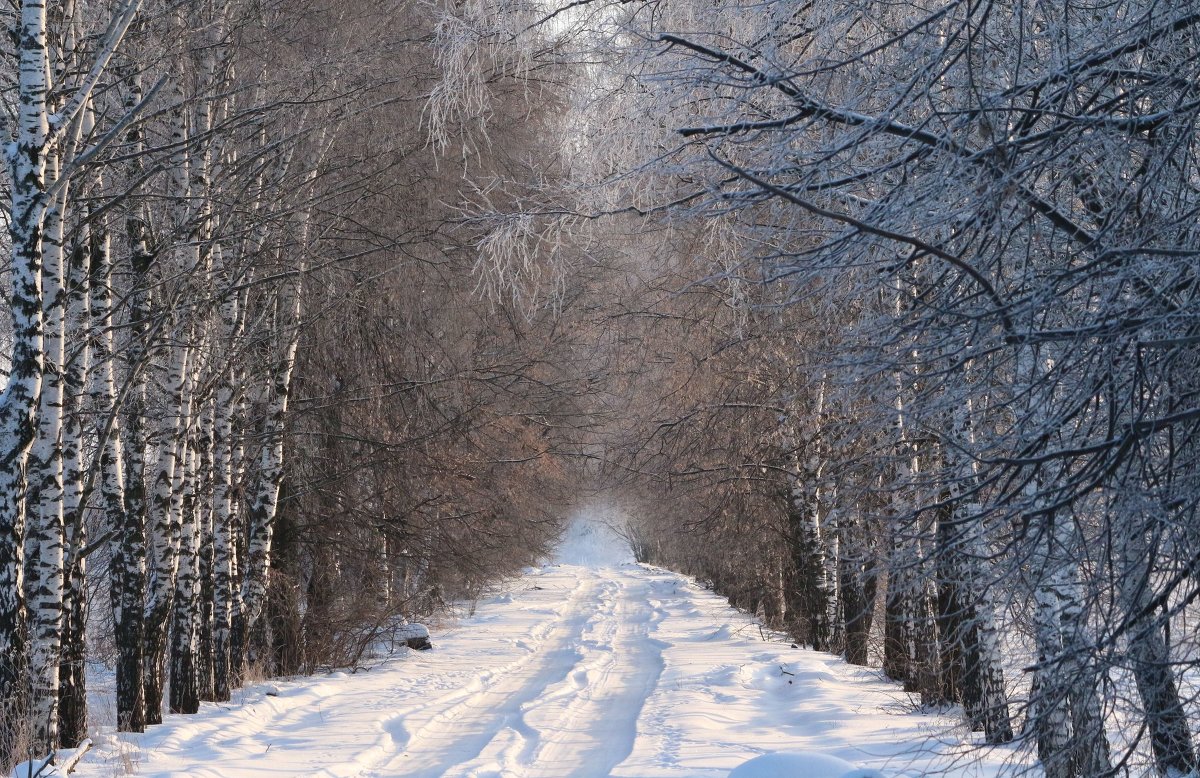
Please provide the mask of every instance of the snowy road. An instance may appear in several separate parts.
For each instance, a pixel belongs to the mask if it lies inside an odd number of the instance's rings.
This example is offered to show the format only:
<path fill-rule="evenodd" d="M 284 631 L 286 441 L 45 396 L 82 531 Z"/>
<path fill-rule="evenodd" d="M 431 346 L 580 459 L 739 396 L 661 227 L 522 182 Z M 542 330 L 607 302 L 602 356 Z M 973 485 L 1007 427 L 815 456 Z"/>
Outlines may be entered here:
<path fill-rule="evenodd" d="M 124 771 L 162 778 L 282 778 L 286 776 L 454 776 L 530 778 L 717 778 L 745 760 L 765 752 L 800 749 L 820 751 L 897 776 L 925 775 L 934 756 L 926 739 L 948 728 L 949 720 L 906 713 L 907 697 L 872 671 L 849 667 L 832 657 L 765 640 L 751 620 L 727 607 L 723 600 L 675 574 L 631 564 L 601 567 L 564 565 L 536 568 L 448 630 L 434 633 L 435 651 L 412 653 L 366 672 L 328 676 L 248 689 L 236 705 L 206 705 L 196 717 L 169 716 L 166 723 L 141 736 L 109 737 L 77 773 L 86 778 L 106 778 Z M 991 765 L 953 768 L 952 775 L 993 775 L 998 754 Z"/>

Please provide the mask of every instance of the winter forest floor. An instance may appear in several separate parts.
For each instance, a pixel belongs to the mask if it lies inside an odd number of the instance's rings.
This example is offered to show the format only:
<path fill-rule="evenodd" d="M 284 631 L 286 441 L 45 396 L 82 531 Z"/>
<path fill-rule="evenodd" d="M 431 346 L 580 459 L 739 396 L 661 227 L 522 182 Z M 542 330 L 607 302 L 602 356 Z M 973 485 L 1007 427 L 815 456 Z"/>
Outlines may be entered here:
<path fill-rule="evenodd" d="M 465 616 L 434 632 L 435 651 L 405 653 L 364 671 L 248 687 L 233 704 L 208 704 L 195 716 L 172 716 L 143 735 L 105 735 L 77 772 L 81 778 L 104 778 L 129 773 L 160 778 L 324 776 L 482 776 L 658 778 L 716 778 L 756 755 L 780 751 L 819 751 L 896 777 L 937 774 L 984 777 L 1017 772 L 1006 749 L 959 759 L 954 745 L 966 735 L 952 717 L 917 714 L 906 694 L 872 670 L 848 666 L 835 656 L 795 648 L 727 605 L 723 599 L 680 575 L 626 561 L 593 537 L 576 535 L 565 543 L 557 562 L 530 570 Z"/>

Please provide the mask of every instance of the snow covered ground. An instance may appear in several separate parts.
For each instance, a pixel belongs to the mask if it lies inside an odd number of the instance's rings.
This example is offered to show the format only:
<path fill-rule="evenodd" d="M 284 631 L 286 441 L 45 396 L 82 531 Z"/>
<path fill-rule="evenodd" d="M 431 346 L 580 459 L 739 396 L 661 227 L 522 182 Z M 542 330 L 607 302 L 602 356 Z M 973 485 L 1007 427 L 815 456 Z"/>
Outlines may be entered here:
<path fill-rule="evenodd" d="M 409 652 L 362 673 L 340 674 L 249 688 L 236 705 L 205 705 L 197 716 L 173 716 L 143 735 L 104 736 L 76 773 L 85 778 L 106 778 L 127 772 L 160 778 L 281 778 L 287 776 L 445 776 L 549 778 L 721 778 L 757 755 L 805 751 L 879 770 L 886 776 L 992 776 L 1002 774 L 1003 750 L 973 764 L 954 758 L 951 741 L 963 735 L 951 719 L 914 714 L 906 694 L 871 670 L 849 667 L 832 656 L 796 648 L 762 633 L 752 619 L 729 608 L 720 598 L 675 573 L 633 564 L 604 527 L 574 527 L 563 546 L 562 562 L 535 568 L 448 629 L 434 632 L 435 651 Z M 737 776 L 768 777 L 771 763 L 790 763 L 784 757 L 746 766 Z M 791 769 L 777 775 L 808 775 Z"/>

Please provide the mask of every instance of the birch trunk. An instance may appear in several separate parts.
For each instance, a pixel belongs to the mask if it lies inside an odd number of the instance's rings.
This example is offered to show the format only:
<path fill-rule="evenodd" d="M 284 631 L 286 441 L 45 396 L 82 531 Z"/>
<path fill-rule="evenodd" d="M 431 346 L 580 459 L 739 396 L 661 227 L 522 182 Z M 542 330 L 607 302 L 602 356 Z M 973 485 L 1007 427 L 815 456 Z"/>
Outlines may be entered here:
<path fill-rule="evenodd" d="M 245 390 L 246 382 L 245 376 L 235 364 L 232 371 L 232 381 L 236 398 L 232 425 L 233 443 L 230 457 L 231 469 L 229 514 L 230 540 L 229 556 L 230 562 L 229 617 L 230 621 L 229 642 L 229 688 L 239 688 L 243 683 L 245 664 L 246 632 L 242 599 L 243 579 L 245 569 L 246 533 L 243 488 L 245 482 L 246 462 L 244 437 L 246 412 Z M 240 342 L 242 334 L 241 318 L 233 342 Z M 247 306 L 244 299 L 239 302 L 239 311 L 244 312 Z"/>
<path fill-rule="evenodd" d="M 105 518 L 104 525 L 118 531 L 124 528 L 126 520 L 123 449 L 120 417 L 117 411 L 116 368 L 114 362 L 111 277 L 112 273 L 110 241 L 106 217 L 99 215 L 91 217 L 87 244 L 89 268 L 88 299 L 91 366 L 88 376 L 88 395 L 90 416 L 95 420 L 94 436 L 97 442 L 96 467 L 100 510 Z M 113 603 L 117 607 L 121 602 L 122 590 L 114 584 Z M 115 563 L 111 571 L 114 575 L 119 569 Z M 98 179 L 97 189 L 103 184 Z"/>
<path fill-rule="evenodd" d="M 902 528 L 897 521 L 892 528 L 891 551 L 888 564 L 888 591 L 885 608 L 887 621 L 885 625 L 884 668 L 889 677 L 902 682 L 906 691 L 920 694 L 924 705 L 937 705 L 945 702 L 942 685 L 935 617 L 933 579 L 924 560 L 926 540 L 921 537 L 921 527 Z"/>
<path fill-rule="evenodd" d="M 829 579 L 830 562 L 826 544 L 827 528 L 822 526 L 819 487 L 821 456 L 817 446 L 816 436 L 807 430 L 817 422 L 810 418 L 805 426 L 807 434 L 796 431 L 791 424 L 784 423 L 789 445 L 793 450 L 788 478 L 788 539 L 791 580 L 787 599 L 793 620 L 803 626 L 803 635 L 814 650 L 833 651 L 833 630 L 830 618 L 836 611 L 836 603 L 832 602 L 836 588 Z M 819 398 L 815 415 L 818 419 L 823 409 Z"/>
<path fill-rule="evenodd" d="M 986 742 L 993 744 L 1010 742 L 1014 735 L 1003 671 L 1002 653 L 999 630 L 996 621 L 997 606 L 992 586 L 983 583 L 984 575 L 979 569 L 988 557 L 981 535 L 979 528 L 968 541 L 972 551 L 967 560 L 968 569 L 973 569 L 967 576 L 972 583 L 972 592 L 975 603 L 975 665 L 966 668 L 973 677 L 970 688 L 978 690 L 977 709 L 981 718 Z"/>
<path fill-rule="evenodd" d="M 1062 655 L 1064 648 L 1061 631 L 1061 616 L 1055 581 L 1043 574 L 1035 591 L 1035 642 L 1037 650 L 1037 662 L 1031 696 L 1031 718 L 1036 734 L 1039 758 L 1047 778 L 1070 778 L 1074 775 L 1070 757 L 1071 729 L 1066 688 L 1061 674 L 1054 665 Z M 1049 540 L 1039 542 L 1039 566 L 1046 565 Z"/>
<path fill-rule="evenodd" d="M 77 228 L 78 232 L 66 274 L 66 320 L 64 325 L 63 418 L 61 451 L 63 472 L 63 603 L 59 657 L 58 730 L 58 746 L 73 748 L 87 736 L 86 631 L 88 608 L 85 549 L 87 537 L 84 509 L 85 468 L 83 446 L 83 406 L 85 399 L 89 355 L 87 282 L 90 233 L 85 219 Z M 69 66 L 76 65 L 79 19 L 73 2 L 64 3 L 63 18 L 68 29 L 66 44 L 57 64 L 58 79 L 64 78 Z M 72 123 L 71 141 L 68 147 L 68 165 L 79 148 L 82 135 L 95 128 L 89 99 L 78 119 Z M 65 209 L 66 193 L 64 188 L 62 200 Z"/>
<path fill-rule="evenodd" d="M 63 623 L 64 582 L 63 466 L 62 449 L 65 340 L 64 214 L 66 198 L 65 188 L 51 200 L 44 216 L 42 286 L 43 324 L 43 373 L 38 408 L 37 430 L 28 457 L 27 509 L 29 518 L 26 541 L 26 599 L 29 616 L 30 745 L 36 755 L 51 753 L 58 741 L 59 664 Z M 56 152 L 46 155 L 46 180 L 57 181 L 61 160 Z"/>
<path fill-rule="evenodd" d="M 1096 672 L 1087 660 L 1090 653 L 1085 630 L 1082 596 L 1074 568 L 1072 523 L 1069 517 L 1057 516 L 1047 521 L 1049 525 L 1042 534 L 1039 562 L 1041 573 L 1035 594 L 1037 609 L 1035 626 L 1038 651 L 1038 675 L 1035 680 L 1037 694 L 1034 702 L 1040 756 L 1049 778 L 1071 778 L 1106 774 L 1110 769 L 1108 744 L 1104 729 L 1100 700 L 1096 688 Z"/>
<path fill-rule="evenodd" d="M 1151 594 L 1152 561 L 1155 557 L 1145 541 L 1151 531 L 1135 518 L 1139 510 L 1116 516 L 1116 549 L 1122 569 L 1119 579 L 1122 609 L 1125 614 L 1129 659 L 1138 691 L 1155 761 L 1160 773 L 1165 776 L 1191 775 L 1199 768 L 1185 711 L 1179 693 L 1169 649 L 1163 631 L 1163 620 L 1157 617 Z"/>
<path fill-rule="evenodd" d="M 1060 516 L 1054 523 L 1053 533 L 1056 537 L 1052 553 L 1058 557 L 1052 562 L 1058 569 L 1054 578 L 1061 582 L 1057 589 L 1060 603 L 1065 654 L 1063 666 L 1070 682 L 1069 695 L 1073 732 L 1073 746 L 1077 776 L 1103 775 L 1111 769 L 1108 743 L 1104 725 L 1103 708 L 1098 689 L 1100 671 L 1093 660 L 1094 647 L 1087 626 L 1083 592 L 1078 577 L 1078 555 L 1069 555 L 1065 550 L 1079 546 L 1074 524 L 1068 516 Z"/>
<path fill-rule="evenodd" d="M 948 699 L 961 701 L 972 729 L 984 731 L 987 742 L 997 744 L 1011 741 L 1013 734 L 1003 676 L 999 642 L 990 587 L 984 584 L 981 567 L 988 554 L 977 507 L 966 498 L 976 484 L 975 464 L 960 448 L 973 443 L 969 403 L 955 405 L 950 427 L 955 435 L 941 445 L 944 477 L 943 507 L 938 516 L 937 539 L 939 628 L 944 691 Z"/>
<path fill-rule="evenodd" d="M 217 701 L 229 700 L 231 685 L 230 671 L 236 565 L 236 538 L 234 530 L 234 427 L 235 395 L 231 365 L 226 365 L 219 378 L 215 394 L 212 450 L 213 454 L 213 602 L 213 694 Z M 238 315 L 238 298 L 231 294 L 225 296 L 220 306 L 221 340 L 232 348 Z M 219 247 L 214 247 L 214 266 L 221 268 Z"/>
<path fill-rule="evenodd" d="M 130 294 L 130 343 L 125 352 L 126 380 L 130 386 L 123 410 L 124 500 L 123 516 L 113 543 L 111 579 L 115 634 L 118 654 L 117 669 L 117 694 L 118 728 L 123 731 L 143 732 L 145 724 L 145 705 L 142 654 L 145 636 L 143 613 L 146 584 L 146 521 L 144 412 L 146 401 L 146 386 L 143 361 L 148 352 L 145 341 L 149 336 L 148 323 L 150 312 L 149 289 L 149 271 L 153 258 L 147 247 L 146 224 L 136 213 L 128 221 L 134 289 Z"/>
<path fill-rule="evenodd" d="M 830 626 L 826 618 L 830 609 L 828 589 L 825 577 L 825 563 L 819 530 L 807 491 L 798 482 L 789 489 L 788 534 L 790 578 L 787 597 L 790 620 L 800 631 L 796 638 L 809 643 L 814 650 L 829 651 Z"/>
<path fill-rule="evenodd" d="M 939 704 L 944 701 L 933 602 L 937 597 L 926 563 L 925 547 L 928 533 L 917 516 L 912 516 L 912 500 L 910 495 L 922 470 L 922 459 L 909 431 L 908 411 L 905 400 L 909 387 L 907 376 L 899 369 L 892 375 L 896 457 L 895 476 L 891 485 L 890 510 L 893 516 L 888 570 L 889 591 L 886 603 L 887 621 L 885 628 L 885 672 L 904 683 L 906 691 L 920 693 L 924 704 Z M 894 303 L 896 314 L 900 315 L 903 300 L 898 295 Z M 885 485 L 881 476 L 881 490 Z"/>
<path fill-rule="evenodd" d="M 199 620 L 197 627 L 197 687 L 200 700 L 215 701 L 214 668 L 215 592 L 215 568 L 214 499 L 201 499 L 200 494 L 212 497 L 216 488 L 213 449 L 215 421 L 215 410 L 213 401 L 209 400 L 200 418 L 200 429 L 197 435 L 197 471 L 203 488 L 198 491 L 197 523 L 200 543 L 198 559 L 201 592 L 200 597 Z"/>
<path fill-rule="evenodd" d="M 61 202 L 60 212 L 66 208 L 68 179 L 76 170 L 75 154 L 80 148 L 81 134 L 86 130 L 90 139 L 95 125 L 91 94 L 104 76 L 124 36 L 139 13 L 141 0 L 123 1 L 101 39 L 89 68 L 76 60 L 75 48 L 80 39 L 74 3 L 65 3 L 62 10 L 68 33 L 59 70 L 66 75 L 73 67 L 81 76 L 67 93 L 64 106 L 54 115 L 52 127 L 64 149 L 65 166 L 61 174 L 57 196 Z M 65 531 L 69 540 L 67 581 L 74 594 L 66 627 L 69 643 L 63 657 L 71 666 L 75 677 L 69 694 L 71 732 L 64 732 L 64 743 L 74 743 L 86 728 L 86 704 L 83 682 L 84 633 L 86 617 L 83 551 L 85 540 L 82 510 L 85 500 L 80 448 L 82 425 L 70 432 L 65 454 L 68 467 L 63 506 L 71 517 Z M 120 496 L 120 465 L 109 462 L 113 443 L 108 439 L 118 434 L 111 367 L 111 340 L 100 357 L 107 374 L 107 389 L 103 377 L 100 381 L 102 395 L 90 399 L 102 399 L 100 417 L 112 420 L 97 435 L 97 464 L 100 475 L 103 507 L 112 527 L 122 526 L 124 517 L 108 500 L 114 491 Z M 88 329 L 92 334 L 108 332 L 111 302 L 108 296 L 108 257 L 107 234 L 102 217 L 94 224 L 88 219 L 89 229 L 81 232 L 79 271 L 83 275 L 82 252 L 89 254 L 88 276 L 97 273 L 97 253 L 102 254 L 101 315 L 88 310 L 93 300 L 89 286 L 89 296 L 85 304 L 82 279 L 73 292 L 73 311 L 82 333 L 84 320 L 102 329 Z M 82 401 L 84 386 L 89 379 L 83 374 L 88 345 L 80 343 L 77 366 L 69 369 L 64 380 Z M 141 96 L 135 88 L 127 105 L 130 115 L 138 109 Z M 125 581 L 113 590 L 113 605 L 125 596 Z M 96 231 L 100 231 L 102 248 L 97 250 Z M 102 191 L 98 174 L 96 191 Z M 115 482 L 111 470 L 116 467 Z"/>
<path fill-rule="evenodd" d="M 180 536 L 179 514 L 173 508 L 175 488 L 178 444 L 185 425 L 183 410 L 184 398 L 183 394 L 189 349 L 185 345 L 175 344 L 169 348 L 169 366 L 161 390 L 165 397 L 167 411 L 160 426 L 154 448 L 153 473 L 147 509 L 147 532 L 150 565 L 144 616 L 143 678 L 147 724 L 161 723 L 168 626 L 175 592 Z"/>
<path fill-rule="evenodd" d="M 26 620 L 24 593 L 24 549 L 25 533 L 24 478 L 27 453 L 34 437 L 37 405 L 44 370 L 41 287 L 42 235 L 45 207 L 45 153 L 49 129 L 47 103 L 49 62 L 47 49 L 45 4 L 36 0 L 22 0 L 17 37 L 19 72 L 15 141 L 5 148 L 11 181 L 10 237 L 12 254 L 10 307 L 13 331 L 13 346 L 8 380 L 0 400 L 0 704 L 5 708 L 0 714 L 0 746 L 15 747 L 25 694 Z"/>
<path fill-rule="evenodd" d="M 1048 778 L 1070 778 L 1108 774 L 1111 769 L 1108 745 L 1097 687 L 1100 672 L 1092 660 L 1093 646 L 1088 633 L 1083 595 L 1078 577 L 1078 533 L 1070 515 L 1043 509 L 1040 493 L 1046 486 L 1035 478 L 1026 489 L 1031 503 L 1027 522 L 1030 527 L 1037 580 L 1035 587 L 1035 641 L 1038 655 L 1031 706 L 1041 759 Z M 1018 354 L 1017 377 L 1031 387 L 1038 385 L 1039 358 L 1031 346 L 1023 346 Z M 1041 408 L 1031 407 L 1032 429 L 1042 430 Z"/>
<path fill-rule="evenodd" d="M 277 337 L 275 348 L 277 356 L 265 424 L 266 437 L 261 450 L 256 487 L 250 503 L 248 518 L 250 532 L 247 547 L 247 567 L 242 599 L 247 629 L 251 629 L 263 613 L 268 589 L 268 576 L 271 564 L 271 547 L 281 485 L 284 473 L 284 433 L 299 335 L 301 308 L 301 280 L 304 271 L 302 265 L 297 275 L 285 283 L 277 303 L 275 332 Z"/>
<path fill-rule="evenodd" d="M 148 724 L 161 723 L 166 664 L 168 628 L 175 594 L 180 540 L 180 516 L 176 497 L 181 479 L 178 456 L 183 434 L 189 423 L 185 411 L 185 386 L 189 373 L 188 365 L 191 354 L 189 324 L 176 318 L 173 323 L 179 334 L 166 348 L 168 366 L 157 391 L 164 401 L 164 413 L 157 432 L 147 511 L 147 526 L 151 564 L 145 609 L 144 683 Z M 185 97 L 182 85 L 183 73 L 177 72 L 173 80 L 173 96 L 178 107 L 172 115 L 172 143 L 175 149 L 168 192 L 171 203 L 171 226 L 177 241 L 184 241 L 171 252 L 172 270 L 187 282 L 199 264 L 199 248 L 195 236 L 185 241 L 189 228 L 189 163 L 187 153 L 187 132 L 182 107 Z M 185 38 L 181 7 L 174 14 L 174 28 L 181 41 Z"/>
<path fill-rule="evenodd" d="M 181 537 L 176 592 L 172 617 L 170 675 L 171 680 L 169 708 L 172 713 L 194 713 L 198 711 L 200 699 L 199 677 L 199 637 L 201 602 L 200 569 L 200 550 L 199 481 L 196 469 L 198 450 L 193 442 L 184 447 L 183 468 L 183 498 L 181 504 Z"/>
<path fill-rule="evenodd" d="M 88 542 L 84 512 L 84 464 L 82 447 L 83 427 L 82 413 L 85 396 L 90 355 L 86 336 L 89 318 L 87 294 L 89 230 L 81 226 L 80 236 L 71 257 L 68 290 L 68 332 L 76 334 L 74 352 L 69 358 L 64 376 L 65 395 L 63 444 L 64 482 L 64 538 L 65 542 L 63 631 L 60 663 L 59 746 L 73 748 L 87 735 L 87 702 L 85 673 L 88 596 L 86 584 L 86 561 L 83 552 Z"/>

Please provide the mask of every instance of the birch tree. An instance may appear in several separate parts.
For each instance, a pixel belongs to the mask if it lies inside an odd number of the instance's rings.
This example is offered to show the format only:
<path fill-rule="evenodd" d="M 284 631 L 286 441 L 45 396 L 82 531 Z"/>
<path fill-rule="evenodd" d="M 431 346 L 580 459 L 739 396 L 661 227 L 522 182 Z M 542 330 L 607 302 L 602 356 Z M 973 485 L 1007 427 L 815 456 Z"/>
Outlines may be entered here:
<path fill-rule="evenodd" d="M 47 9 L 41 2 L 20 3 L 17 24 L 17 109 L 6 151 L 10 180 L 10 233 L 13 255 L 10 307 L 13 313 L 13 346 L 8 380 L 0 401 L 0 426 L 4 431 L 0 516 L 4 539 L 0 546 L 0 575 L 7 576 L 0 595 L 0 645 L 7 660 L 0 679 L 0 695 L 6 702 L 4 742 L 14 744 L 16 723 L 26 699 L 24 631 L 28 590 L 34 595 L 30 651 L 34 729 L 31 747 L 40 753 L 54 746 L 57 739 L 58 655 L 62 631 L 64 543 L 61 433 L 62 383 L 58 375 L 66 364 L 63 235 L 68 185 L 78 166 L 72 138 L 78 138 L 83 110 L 136 13 L 138 2 L 124 3 L 100 40 L 89 64 L 69 89 L 55 91 Z M 31 446 L 39 440 L 35 460 L 38 516 L 27 522 L 24 487 Z M 23 582 L 26 548 L 39 556 L 29 561 L 32 579 Z M 55 375 L 42 392 L 48 356 Z M 73 23 L 74 7 L 66 6 L 67 27 Z"/>

